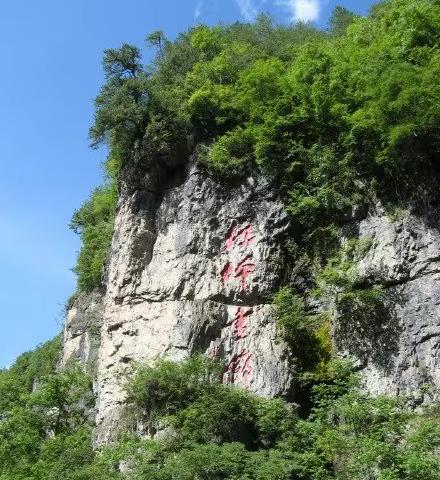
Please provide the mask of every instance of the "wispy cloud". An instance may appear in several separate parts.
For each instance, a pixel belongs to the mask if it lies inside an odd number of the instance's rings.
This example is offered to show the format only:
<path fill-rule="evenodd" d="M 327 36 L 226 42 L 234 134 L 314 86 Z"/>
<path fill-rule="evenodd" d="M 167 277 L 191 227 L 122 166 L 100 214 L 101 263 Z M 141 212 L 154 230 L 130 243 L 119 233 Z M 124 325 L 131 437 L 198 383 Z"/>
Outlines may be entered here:
<path fill-rule="evenodd" d="M 320 10 L 320 4 L 319 0 L 279 0 L 277 3 L 288 10 L 290 15 L 290 20 L 293 22 L 309 22 L 317 20 L 319 18 Z"/>
<path fill-rule="evenodd" d="M 253 21 L 259 13 L 271 3 L 280 7 L 284 10 L 287 10 L 289 21 L 294 22 L 310 22 L 315 21 L 319 18 L 321 7 L 321 3 L 325 0 L 235 0 L 240 10 L 241 14 L 246 21 Z"/>
<path fill-rule="evenodd" d="M 246 21 L 253 21 L 257 15 L 259 10 L 254 2 L 254 0 L 236 0 L 242 15 Z"/>
<path fill-rule="evenodd" d="M 201 17 L 203 8 L 204 6 L 204 1 L 202 0 L 198 0 L 194 10 L 194 19 L 197 20 Z"/>

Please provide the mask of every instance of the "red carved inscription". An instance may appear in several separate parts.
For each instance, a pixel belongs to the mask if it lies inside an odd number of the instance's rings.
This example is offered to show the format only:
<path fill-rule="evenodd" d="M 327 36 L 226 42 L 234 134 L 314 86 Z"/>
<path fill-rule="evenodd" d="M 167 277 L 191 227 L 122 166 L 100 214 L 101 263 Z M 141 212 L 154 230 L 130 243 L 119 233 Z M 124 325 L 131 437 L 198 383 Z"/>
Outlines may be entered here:
<path fill-rule="evenodd" d="M 228 282 L 234 272 L 234 268 L 230 262 L 228 261 L 224 267 L 221 272 L 222 281 L 224 284 Z"/>
<path fill-rule="evenodd" d="M 253 232 L 253 227 L 249 224 L 241 228 L 234 224 L 229 229 L 226 235 L 225 242 L 225 250 L 229 252 L 236 244 L 239 248 L 238 252 L 248 254 L 235 266 L 229 259 L 221 271 L 221 278 L 224 285 L 234 278 L 238 279 L 242 292 L 248 290 L 249 276 L 255 272 L 256 268 L 256 264 L 252 258 L 252 252 L 249 247 L 255 242 L 256 238 Z M 253 372 L 253 365 L 252 354 L 241 345 L 239 353 L 235 354 L 226 367 L 226 373 L 225 382 L 228 378 L 234 383 L 242 383 L 245 388 L 249 388 Z M 249 316 L 252 312 L 252 309 L 246 309 L 241 306 L 237 308 L 231 327 L 232 329 L 232 336 L 235 341 L 242 343 L 242 340 L 246 338 Z M 213 347 L 209 353 L 215 357 L 220 354 L 219 347 Z"/>
<path fill-rule="evenodd" d="M 232 358 L 227 367 L 227 372 L 232 374 L 234 382 L 242 382 L 245 387 L 249 387 L 251 378 L 253 373 L 253 369 L 252 358 L 251 353 L 244 349 Z"/>
<path fill-rule="evenodd" d="M 244 248 L 248 248 L 255 241 L 255 237 L 253 234 L 253 230 L 252 225 L 248 225 L 241 230 L 239 234 L 240 238 L 239 245 L 243 247 Z"/>
<path fill-rule="evenodd" d="M 252 260 L 250 254 L 246 258 L 241 261 L 235 269 L 235 277 L 240 278 L 242 291 L 246 291 L 248 287 L 247 280 L 250 274 L 254 272 L 256 268 L 256 264 Z"/>
<path fill-rule="evenodd" d="M 233 326 L 233 332 L 235 339 L 239 340 L 246 337 L 246 332 L 248 321 L 248 317 L 253 311 L 250 309 L 246 311 L 243 307 L 238 307 L 232 326 Z"/>
<path fill-rule="evenodd" d="M 225 244 L 225 248 L 228 252 L 238 241 L 238 245 L 243 248 L 248 248 L 251 244 L 255 242 L 255 236 L 253 233 L 253 229 L 252 225 L 248 225 L 242 228 L 243 229 L 238 229 L 236 225 L 232 225 L 229 229 L 226 235 Z"/>
<path fill-rule="evenodd" d="M 226 235 L 226 239 L 225 243 L 226 243 L 225 247 L 227 251 L 231 249 L 235 243 L 238 235 L 238 230 L 236 226 L 232 225 L 229 229 Z"/>

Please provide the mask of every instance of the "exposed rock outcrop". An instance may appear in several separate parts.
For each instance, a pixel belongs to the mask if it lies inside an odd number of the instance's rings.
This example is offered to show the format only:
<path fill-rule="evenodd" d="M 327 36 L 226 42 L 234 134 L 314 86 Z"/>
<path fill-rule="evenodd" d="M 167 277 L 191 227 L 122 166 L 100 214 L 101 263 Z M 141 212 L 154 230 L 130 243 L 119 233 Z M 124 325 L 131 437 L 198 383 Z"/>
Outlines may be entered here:
<path fill-rule="evenodd" d="M 371 240 L 371 246 L 358 266 L 359 274 L 367 283 L 383 285 L 389 314 L 384 316 L 380 325 L 351 325 L 350 331 L 339 330 L 339 337 L 335 339 L 337 346 L 359 360 L 366 387 L 371 393 L 412 396 L 415 403 L 437 400 L 440 384 L 440 234 L 437 226 L 428 225 L 427 220 L 403 210 L 399 219 L 391 219 L 379 203 L 356 225 L 357 235 L 362 238 Z"/>
<path fill-rule="evenodd" d="M 64 330 L 62 349 L 61 362 L 63 366 L 71 360 L 77 360 L 84 364 L 89 366 L 91 371 L 95 369 L 100 345 L 100 339 L 103 316 L 103 293 L 97 290 L 90 293 L 80 293 L 76 295 L 67 313 Z"/>
<path fill-rule="evenodd" d="M 276 330 L 270 304 L 278 286 L 282 267 L 279 260 L 288 225 L 287 217 L 280 202 L 272 195 L 265 181 L 251 177 L 244 184 L 221 185 L 211 180 L 204 172 L 193 166 L 186 171 L 179 170 L 159 189 L 155 188 L 157 179 L 147 179 L 135 188 L 129 183 L 122 189 L 107 275 L 107 292 L 105 297 L 97 385 L 98 390 L 97 419 L 98 443 L 109 440 L 119 417 L 119 407 L 124 399 L 121 378 L 131 362 L 149 360 L 162 356 L 179 360 L 198 350 L 226 360 L 225 381 L 235 383 L 265 396 L 288 395 L 292 388 L 292 376 L 284 347 L 276 338 Z"/>
<path fill-rule="evenodd" d="M 224 381 L 237 384 L 264 396 L 282 396 L 294 399 L 294 372 L 284 345 L 277 337 L 271 302 L 284 274 L 283 251 L 289 231 L 289 222 L 282 205 L 262 177 L 250 177 L 244 181 L 227 185 L 215 181 L 196 166 L 168 165 L 166 169 L 140 176 L 135 163 L 126 168 L 120 184 L 120 196 L 113 240 L 105 276 L 106 293 L 79 294 L 68 314 L 64 338 L 63 361 L 76 357 L 86 363 L 97 361 L 96 377 L 97 407 L 97 443 L 105 443 L 114 437 L 124 399 L 123 383 L 133 362 L 152 360 L 164 356 L 178 361 L 196 351 L 223 358 L 225 365 Z M 440 333 L 440 237 L 438 229 L 416 215 L 407 212 L 393 221 L 379 204 L 347 226 L 347 236 L 369 239 L 371 245 L 357 268 L 366 285 L 382 284 L 385 289 L 388 314 L 378 323 L 358 320 L 349 325 L 333 324 L 334 344 L 340 354 L 356 358 L 367 389 L 374 393 L 412 395 L 415 404 L 436 399 L 440 381 L 439 365 Z"/>

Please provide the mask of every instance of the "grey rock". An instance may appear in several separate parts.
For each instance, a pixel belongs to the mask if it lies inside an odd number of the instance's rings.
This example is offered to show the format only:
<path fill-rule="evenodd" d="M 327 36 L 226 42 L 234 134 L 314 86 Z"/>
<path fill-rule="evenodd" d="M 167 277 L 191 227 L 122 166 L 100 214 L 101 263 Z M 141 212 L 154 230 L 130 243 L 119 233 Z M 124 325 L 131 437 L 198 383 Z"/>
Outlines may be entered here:
<path fill-rule="evenodd" d="M 367 284 L 384 284 L 386 301 L 389 315 L 384 316 L 382 324 L 366 330 L 339 331 L 336 340 L 339 345 L 347 345 L 347 339 L 356 339 L 350 343 L 358 346 L 362 343 L 364 348 L 359 356 L 359 348 L 341 350 L 340 354 L 349 354 L 358 359 L 365 386 L 373 394 L 404 395 L 427 403 L 439 399 L 440 375 L 440 234 L 437 227 L 427 223 L 425 219 L 407 211 L 403 212 L 401 218 L 394 220 L 389 218 L 379 203 L 356 225 L 360 238 L 371 239 L 372 246 L 361 261 L 358 268 L 360 278 Z"/>
<path fill-rule="evenodd" d="M 77 295 L 67 313 L 64 329 L 62 346 L 61 365 L 65 365 L 72 360 L 77 360 L 89 367 L 92 371 L 96 364 L 100 343 L 100 334 L 103 317 L 103 293 L 96 290 L 89 293 L 81 293 Z"/>
<path fill-rule="evenodd" d="M 122 175 L 115 230 L 104 279 L 105 291 L 79 295 L 68 314 L 64 333 L 63 364 L 75 357 L 86 364 L 97 363 L 95 385 L 97 395 L 96 440 L 98 445 L 114 440 L 120 426 L 125 397 L 124 384 L 130 377 L 133 365 L 138 362 L 152 362 L 160 356 L 179 361 L 196 351 L 223 359 L 225 364 L 224 381 L 241 386 L 265 397 L 281 396 L 295 401 L 295 372 L 288 360 L 287 347 L 278 338 L 271 303 L 284 275 L 283 250 L 288 240 L 289 222 L 282 205 L 262 177 L 250 177 L 245 181 L 225 185 L 214 180 L 198 167 L 173 165 L 173 174 L 161 168 L 139 176 L 135 161 Z M 355 210 L 346 228 L 346 238 L 353 236 L 371 240 L 371 246 L 357 267 L 359 279 L 366 285 L 384 284 L 386 299 L 386 313 L 378 324 L 362 320 L 343 325 L 336 316 L 333 323 L 333 339 L 339 355 L 354 357 L 366 389 L 375 394 L 406 395 L 411 397 L 414 405 L 439 399 L 440 301 L 440 236 L 438 227 L 407 211 L 398 219 L 390 219 L 379 202 L 374 208 Z M 307 269 L 298 264 L 291 274 L 296 277 L 298 291 L 306 292 L 314 282 Z"/>
<path fill-rule="evenodd" d="M 282 205 L 273 195 L 267 183 L 260 178 L 250 178 L 244 183 L 221 185 L 208 177 L 204 171 L 192 166 L 186 171 L 172 175 L 158 190 L 156 180 L 143 179 L 138 189 L 122 188 L 108 268 L 97 382 L 97 444 L 112 440 L 117 429 L 125 396 L 124 384 L 134 362 L 151 361 L 159 357 L 181 360 L 194 352 L 202 352 L 222 358 L 225 363 L 224 382 L 234 383 L 267 397 L 290 394 L 293 383 L 292 369 L 288 367 L 286 347 L 277 340 L 276 329 L 271 307 L 271 299 L 278 287 L 283 267 L 276 260 L 280 255 L 288 227 L 288 220 Z"/>

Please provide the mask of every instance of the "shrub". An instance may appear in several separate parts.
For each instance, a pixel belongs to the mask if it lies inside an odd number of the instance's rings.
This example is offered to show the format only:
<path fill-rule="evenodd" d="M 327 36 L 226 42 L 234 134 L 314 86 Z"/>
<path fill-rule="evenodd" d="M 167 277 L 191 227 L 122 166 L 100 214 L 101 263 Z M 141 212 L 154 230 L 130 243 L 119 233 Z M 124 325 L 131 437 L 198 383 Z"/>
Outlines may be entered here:
<path fill-rule="evenodd" d="M 287 480 L 362 480 L 366 478 L 414 480 L 437 480 L 440 464 L 437 451 L 440 444 L 440 432 L 435 408 L 427 411 L 425 415 L 411 413 L 403 407 L 405 401 L 386 397 L 373 397 L 360 391 L 359 382 L 349 361 L 333 361 L 328 364 L 326 380 L 313 385 L 311 415 L 298 419 L 292 408 L 280 399 L 261 399 L 249 392 L 211 380 L 211 371 L 219 372 L 210 361 L 195 356 L 181 363 L 159 362 L 156 367 L 141 367 L 134 391 L 142 392 L 140 406 L 145 402 L 141 378 L 150 389 L 154 383 L 162 391 L 155 395 L 155 411 L 168 415 L 170 410 L 167 400 L 171 398 L 174 432 L 163 433 L 159 438 L 144 440 L 135 435 L 126 436 L 98 452 L 93 451 L 91 431 L 85 411 L 81 419 L 76 413 L 82 402 L 85 378 L 80 379 L 80 371 L 52 373 L 26 398 L 22 397 L 0 415 L 0 478 L 6 480 L 49 480 L 63 478 L 70 480 L 148 479 Z M 61 422 L 58 430 L 53 430 L 53 417 L 64 405 L 67 416 L 72 411 L 71 421 Z M 28 364 L 33 365 L 32 354 L 28 354 Z"/>
<path fill-rule="evenodd" d="M 101 283 L 104 268 L 113 235 L 113 225 L 116 211 L 117 197 L 116 182 L 112 182 L 95 190 L 87 201 L 74 214 L 70 226 L 75 232 L 81 234 L 82 247 L 78 255 L 76 265 L 73 271 L 77 274 L 78 280 L 78 291 L 89 291 L 98 287 Z"/>
<path fill-rule="evenodd" d="M 302 373 L 307 373 L 324 374 L 328 360 L 329 362 L 332 352 L 332 344 L 330 334 L 330 329 L 329 320 L 326 314 L 321 315 L 311 314 L 306 312 L 305 303 L 303 298 L 296 294 L 288 287 L 283 287 L 275 296 L 273 302 L 279 333 L 290 349 L 294 360 L 300 368 Z"/>
<path fill-rule="evenodd" d="M 32 352 L 22 355 L 10 369 L 0 372 L 1 407 L 0 412 L 0 478 L 6 480 L 34 480 L 53 479 L 62 477 L 73 480 L 88 479 L 83 473 L 94 460 L 91 433 L 88 417 L 88 410 L 92 405 L 91 380 L 78 366 L 73 365 L 63 370 L 56 370 L 60 346 L 59 337 Z"/>
<path fill-rule="evenodd" d="M 212 386 L 220 382 L 222 367 L 218 362 L 202 356 L 192 356 L 186 361 L 179 364 L 165 359 L 161 359 L 151 366 L 141 366 L 126 387 L 128 395 L 128 401 L 135 404 L 149 422 L 153 423 L 162 417 L 175 414 L 187 406 Z"/>
<path fill-rule="evenodd" d="M 227 175 L 243 173 L 243 167 L 249 164 L 249 159 L 252 155 L 253 143 L 253 138 L 250 132 L 239 128 L 219 138 L 219 140 L 213 144 L 206 158 L 205 163 L 215 172 L 222 175 Z"/>
<path fill-rule="evenodd" d="M 205 443 L 220 444 L 232 442 L 240 442 L 250 448 L 258 442 L 256 402 L 254 398 L 245 391 L 238 388 L 226 388 L 221 386 L 199 397 L 187 407 L 178 414 L 174 424 L 183 437 L 194 443 Z"/>

